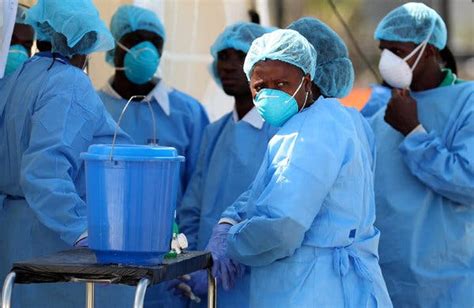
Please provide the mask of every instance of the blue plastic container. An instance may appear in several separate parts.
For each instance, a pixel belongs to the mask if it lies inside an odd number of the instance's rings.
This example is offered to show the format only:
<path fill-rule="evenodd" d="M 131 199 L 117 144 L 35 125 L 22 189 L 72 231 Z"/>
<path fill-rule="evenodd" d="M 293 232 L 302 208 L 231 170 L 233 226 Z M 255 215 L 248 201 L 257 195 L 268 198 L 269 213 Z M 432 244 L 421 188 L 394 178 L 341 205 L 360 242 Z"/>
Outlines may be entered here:
<path fill-rule="evenodd" d="M 85 161 L 87 202 L 88 208 L 88 246 L 95 251 L 99 263 L 110 263 L 144 265 L 161 263 L 165 254 L 169 252 L 179 179 L 179 168 L 185 157 L 177 155 L 176 149 L 169 147 L 126 145 L 115 145 L 111 157 L 112 145 L 91 145 L 86 153 L 80 155 Z"/>

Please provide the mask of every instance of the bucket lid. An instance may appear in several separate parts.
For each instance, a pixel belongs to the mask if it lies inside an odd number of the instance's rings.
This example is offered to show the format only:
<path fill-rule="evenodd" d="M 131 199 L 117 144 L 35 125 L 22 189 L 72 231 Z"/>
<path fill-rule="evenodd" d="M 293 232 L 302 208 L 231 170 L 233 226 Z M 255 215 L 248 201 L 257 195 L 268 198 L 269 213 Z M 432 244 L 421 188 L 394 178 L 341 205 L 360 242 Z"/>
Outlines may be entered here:
<path fill-rule="evenodd" d="M 117 144 L 112 148 L 112 144 L 96 144 L 89 146 L 88 151 L 81 153 L 81 158 L 85 160 L 109 160 L 112 152 L 112 160 L 141 161 L 169 160 L 180 161 L 184 161 L 184 156 L 179 156 L 176 149 L 172 147 L 168 147 L 152 145 L 139 145 Z"/>

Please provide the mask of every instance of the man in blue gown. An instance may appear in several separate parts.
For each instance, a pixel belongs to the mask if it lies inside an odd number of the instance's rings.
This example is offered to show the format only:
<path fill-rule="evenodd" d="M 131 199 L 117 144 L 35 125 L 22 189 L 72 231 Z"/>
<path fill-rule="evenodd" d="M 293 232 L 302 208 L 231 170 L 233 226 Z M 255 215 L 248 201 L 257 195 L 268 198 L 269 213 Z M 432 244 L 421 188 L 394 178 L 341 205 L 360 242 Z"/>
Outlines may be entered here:
<path fill-rule="evenodd" d="M 154 12 L 143 8 L 131 5 L 123 5 L 117 11 L 112 18 L 110 26 L 111 31 L 117 44 L 116 48 L 110 51 L 106 55 L 107 62 L 115 67 L 115 73 L 103 88 L 99 91 L 99 95 L 110 114 L 117 122 L 128 100 L 134 96 L 137 96 L 128 107 L 120 123 L 120 127 L 131 136 L 136 144 L 148 144 L 154 141 L 155 136 L 159 145 L 175 147 L 179 154 L 185 156 L 186 160 L 181 169 L 178 204 L 195 168 L 203 131 L 209 120 L 203 107 L 197 100 L 182 92 L 167 86 L 163 80 L 154 77 L 159 65 L 166 36 L 164 26 Z M 146 101 L 151 103 L 152 113 Z M 153 116 L 155 120 L 155 128 L 153 124 Z"/>
<path fill-rule="evenodd" d="M 375 176 L 375 189 L 377 209 L 376 226 L 381 230 L 380 263 L 391 297 L 396 307 L 472 307 L 474 303 L 474 233 L 472 228 L 474 216 L 474 82 L 462 82 L 449 70 L 440 68 L 439 53 L 445 46 L 447 39 L 446 27 L 440 16 L 432 9 L 421 3 L 408 3 L 395 9 L 382 19 L 375 31 L 375 39 L 379 40 L 382 53 L 379 66 L 383 79 L 394 88 L 383 108 L 369 119 L 377 140 L 377 166 Z"/>

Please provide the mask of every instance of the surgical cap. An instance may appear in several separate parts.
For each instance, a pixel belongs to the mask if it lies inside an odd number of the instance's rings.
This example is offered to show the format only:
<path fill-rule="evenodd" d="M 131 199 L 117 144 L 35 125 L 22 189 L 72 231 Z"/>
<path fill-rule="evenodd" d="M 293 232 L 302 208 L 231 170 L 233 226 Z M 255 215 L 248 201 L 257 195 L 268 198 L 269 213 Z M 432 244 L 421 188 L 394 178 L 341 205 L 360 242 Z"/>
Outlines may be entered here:
<path fill-rule="evenodd" d="M 411 42 L 419 45 L 429 37 L 428 43 L 433 45 L 441 50 L 446 46 L 447 40 L 447 31 L 445 23 L 436 11 L 422 3 L 411 2 L 403 5 L 393 10 L 383 18 L 376 28 L 374 36 L 376 40 L 382 40 L 400 42 Z"/>
<path fill-rule="evenodd" d="M 239 22 L 225 28 L 225 29 L 218 37 L 210 49 L 211 54 L 214 60 L 211 65 L 211 71 L 216 81 L 220 83 L 217 72 L 217 63 L 218 53 L 223 50 L 231 48 L 237 50 L 247 53 L 253 41 L 258 37 L 270 31 L 270 30 L 258 24 L 247 22 Z"/>
<path fill-rule="evenodd" d="M 316 18 L 304 17 L 290 24 L 288 28 L 298 31 L 302 35 L 310 42 L 317 52 L 317 58 L 315 76 L 313 83 L 318 86 L 322 94 L 326 97 L 334 97 L 341 98 L 349 94 L 352 88 L 354 80 L 354 71 L 352 63 L 350 59 L 346 45 L 339 35 L 328 26 Z"/>
<path fill-rule="evenodd" d="M 96 51 L 105 51 L 114 47 L 114 42 L 112 36 L 101 19 L 96 9 L 91 0 L 38 0 L 37 4 L 30 8 L 27 13 L 26 22 L 34 27 L 36 32 L 41 32 L 47 40 L 51 42 L 52 46 L 52 51 L 60 53 L 64 56 L 70 57 L 76 54 L 86 55 Z"/>
<path fill-rule="evenodd" d="M 266 60 L 278 60 L 295 66 L 301 69 L 305 74 L 309 74 L 312 80 L 315 78 L 315 70 L 317 58 L 317 54 L 313 46 L 309 43 L 307 39 L 297 32 L 293 30 L 285 29 L 280 29 L 263 35 L 255 40 L 254 40 L 246 56 L 243 69 L 249 81 L 254 67 L 258 62 Z"/>
<path fill-rule="evenodd" d="M 17 10 L 15 23 L 20 24 L 25 24 L 26 13 L 28 9 L 28 8 L 20 4 L 19 6 L 18 4 Z"/>
<path fill-rule="evenodd" d="M 120 41 L 123 36 L 129 33 L 139 30 L 146 30 L 155 33 L 161 37 L 164 41 L 166 36 L 164 26 L 156 14 L 152 11 L 132 5 L 122 5 L 113 16 L 111 21 L 110 28 L 113 36 L 116 41 Z M 110 50 L 106 55 L 106 60 L 109 64 L 114 65 L 114 50 Z"/>

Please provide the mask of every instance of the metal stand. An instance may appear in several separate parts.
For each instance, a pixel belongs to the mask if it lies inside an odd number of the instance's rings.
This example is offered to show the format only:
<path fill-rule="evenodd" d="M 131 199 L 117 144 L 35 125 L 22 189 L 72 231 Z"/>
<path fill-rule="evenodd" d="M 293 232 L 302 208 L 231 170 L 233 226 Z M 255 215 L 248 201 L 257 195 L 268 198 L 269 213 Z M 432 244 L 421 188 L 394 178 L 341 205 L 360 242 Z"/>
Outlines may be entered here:
<path fill-rule="evenodd" d="M 216 284 L 216 280 L 213 276 L 211 270 L 212 269 L 207 269 L 208 275 L 208 308 L 215 308 L 217 304 L 217 299 Z"/>
<path fill-rule="evenodd" d="M 16 275 L 15 272 L 10 272 L 7 276 L 4 283 L 2 291 L 2 295 L 1 308 L 11 308 L 11 296 Z M 138 284 L 136 289 L 134 301 L 133 308 L 143 308 L 145 296 L 147 288 L 150 283 L 149 279 L 143 277 Z M 86 284 L 86 308 L 94 308 L 95 305 L 94 300 L 94 282 L 88 281 Z M 78 282 L 80 280 L 75 280 Z"/>
<path fill-rule="evenodd" d="M 2 303 L 1 308 L 10 308 L 11 306 L 11 296 L 15 279 L 16 275 L 16 273 L 14 272 L 10 272 L 5 279 L 2 291 Z"/>
<path fill-rule="evenodd" d="M 94 295 L 94 282 L 87 282 L 86 285 L 86 308 L 94 308 L 95 304 Z"/>
<path fill-rule="evenodd" d="M 133 308 L 143 308 L 145 296 L 147 288 L 150 283 L 149 279 L 145 278 L 144 278 L 139 281 L 136 291 Z"/>
<path fill-rule="evenodd" d="M 179 278 L 183 275 L 203 269 L 208 269 L 209 292 L 208 297 L 208 307 L 216 308 L 216 281 L 209 269 L 212 265 L 212 255 L 208 252 L 191 251 L 180 255 L 175 260 L 166 260 L 161 264 L 146 266 L 107 264 L 97 263 L 95 252 L 85 248 L 76 248 L 59 252 L 52 255 L 14 263 L 11 272 L 7 275 L 2 289 L 1 308 L 11 308 L 12 291 L 15 284 L 67 282 L 86 283 L 85 308 L 94 308 L 95 302 L 95 284 L 107 284 L 136 285 L 136 291 L 132 308 L 143 308 L 145 296 L 148 286 Z M 48 279 L 44 280 L 45 274 Z"/>

